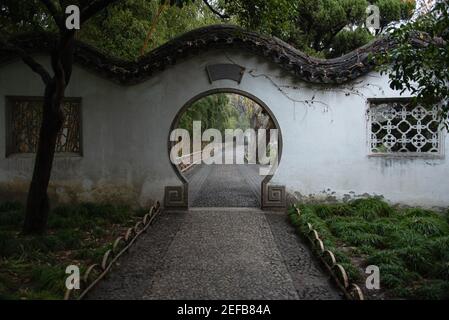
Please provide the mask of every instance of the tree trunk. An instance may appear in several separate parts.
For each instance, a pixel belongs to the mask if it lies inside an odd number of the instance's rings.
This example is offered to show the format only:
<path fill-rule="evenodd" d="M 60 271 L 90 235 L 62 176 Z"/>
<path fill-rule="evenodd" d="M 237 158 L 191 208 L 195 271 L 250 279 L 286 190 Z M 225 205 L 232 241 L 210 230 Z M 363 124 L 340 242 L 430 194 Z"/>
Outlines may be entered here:
<path fill-rule="evenodd" d="M 49 200 L 47 192 L 51 174 L 56 145 L 57 137 L 63 123 L 63 114 L 60 106 L 62 102 L 62 97 L 57 97 L 55 81 L 53 80 L 46 86 L 43 109 L 43 116 L 35 162 L 35 166 L 27 200 L 26 213 L 23 229 L 23 234 L 41 234 L 45 232 L 49 210 Z"/>
<path fill-rule="evenodd" d="M 25 221 L 22 230 L 24 234 L 41 234 L 45 232 L 47 224 L 48 215 L 50 208 L 49 199 L 47 191 L 51 175 L 56 146 L 57 138 L 63 124 L 64 116 L 61 106 L 64 96 L 66 88 L 71 78 L 73 63 L 74 41 L 74 30 L 70 31 L 63 31 L 60 35 L 60 40 L 51 55 L 51 64 L 54 72 L 54 76 L 46 85 L 44 97 L 42 125 L 41 126 L 38 145 L 35 162 L 34 170 L 27 200 Z"/>

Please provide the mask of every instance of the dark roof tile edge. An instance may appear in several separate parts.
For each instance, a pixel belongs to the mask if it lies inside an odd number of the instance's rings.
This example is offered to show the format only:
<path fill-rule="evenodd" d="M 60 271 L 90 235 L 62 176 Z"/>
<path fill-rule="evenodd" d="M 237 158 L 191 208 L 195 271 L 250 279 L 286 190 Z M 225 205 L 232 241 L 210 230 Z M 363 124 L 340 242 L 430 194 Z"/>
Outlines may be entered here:
<path fill-rule="evenodd" d="M 124 85 L 130 85 L 144 82 L 156 73 L 181 60 L 198 53 L 216 49 L 237 49 L 261 56 L 274 63 L 303 81 L 311 83 L 339 84 L 353 80 L 373 70 L 376 62 L 369 56 L 387 50 L 393 45 L 392 41 L 385 38 L 378 39 L 341 57 L 333 59 L 320 59 L 308 56 L 295 48 L 279 39 L 258 34 L 230 25 L 212 25 L 188 32 L 155 49 L 137 61 L 125 61 L 105 55 L 92 47 L 80 41 L 76 41 L 75 50 L 75 62 L 88 69 L 107 78 Z M 55 44 L 55 35 L 46 33 L 26 34 L 15 37 L 10 41 L 31 54 L 48 53 Z M 0 49 L 0 64 L 14 59 L 17 57 L 11 52 Z"/>

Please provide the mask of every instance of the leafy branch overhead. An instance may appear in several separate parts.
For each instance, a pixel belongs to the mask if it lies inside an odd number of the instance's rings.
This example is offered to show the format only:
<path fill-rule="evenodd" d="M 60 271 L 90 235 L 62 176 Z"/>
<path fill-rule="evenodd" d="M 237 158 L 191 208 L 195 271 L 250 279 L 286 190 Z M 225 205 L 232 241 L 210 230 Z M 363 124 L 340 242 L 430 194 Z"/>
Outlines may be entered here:
<path fill-rule="evenodd" d="M 329 58 L 336 57 L 353 50 L 369 42 L 374 36 L 364 27 L 367 17 L 366 8 L 371 4 L 378 6 L 380 13 L 380 28 L 377 33 L 382 33 L 387 26 L 401 20 L 408 19 L 413 15 L 415 7 L 415 0 L 300 0 L 296 1 L 282 0 L 222 0 L 222 8 L 236 19 L 237 23 L 247 29 L 276 36 L 311 55 Z"/>
<path fill-rule="evenodd" d="M 399 28 L 391 29 L 391 37 L 396 41 L 396 46 L 387 52 L 384 56 L 380 57 L 380 62 L 384 64 L 383 71 L 389 74 L 391 88 L 396 90 L 407 91 L 415 97 L 413 102 L 429 107 L 441 104 L 442 110 L 442 120 L 447 120 L 449 106 L 449 0 L 440 0 L 428 14 L 423 15 L 413 22 L 405 24 Z"/>

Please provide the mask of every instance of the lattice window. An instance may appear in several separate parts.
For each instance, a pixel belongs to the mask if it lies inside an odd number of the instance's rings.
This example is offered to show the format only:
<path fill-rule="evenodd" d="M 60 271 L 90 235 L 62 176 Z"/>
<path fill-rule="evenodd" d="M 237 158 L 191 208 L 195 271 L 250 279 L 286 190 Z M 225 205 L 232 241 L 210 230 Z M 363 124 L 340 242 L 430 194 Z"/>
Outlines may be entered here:
<path fill-rule="evenodd" d="M 421 106 L 412 107 L 409 99 L 388 99 L 386 100 L 371 100 L 368 113 L 370 136 L 370 152 L 374 155 L 378 154 L 382 155 L 397 154 L 401 154 L 418 156 L 435 155 L 442 155 L 441 128 L 438 118 L 438 107 L 427 109 Z"/>
<path fill-rule="evenodd" d="M 42 119 L 42 115 L 43 99 L 32 97 L 7 97 L 7 154 L 20 154 L 35 153 L 37 150 L 39 133 Z M 57 139 L 56 153 L 70 153 L 81 154 L 81 100 L 73 98 L 65 98 L 63 104 L 63 108 L 65 117 L 65 121 Z"/>

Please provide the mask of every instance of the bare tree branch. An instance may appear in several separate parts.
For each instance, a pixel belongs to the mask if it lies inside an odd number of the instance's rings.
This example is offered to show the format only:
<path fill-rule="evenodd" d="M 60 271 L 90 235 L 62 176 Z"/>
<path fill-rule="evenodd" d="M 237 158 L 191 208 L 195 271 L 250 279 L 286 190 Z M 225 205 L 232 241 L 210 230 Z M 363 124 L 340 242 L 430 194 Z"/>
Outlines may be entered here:
<path fill-rule="evenodd" d="M 12 44 L 0 37 L 0 45 L 7 50 L 12 52 L 20 57 L 24 62 L 27 65 L 36 73 L 40 76 L 46 86 L 51 80 L 51 77 L 48 71 L 40 64 L 35 60 L 24 50 Z"/>
<path fill-rule="evenodd" d="M 230 17 L 229 15 L 225 14 L 224 14 L 220 12 L 211 5 L 208 1 L 209 0 L 203 0 L 203 1 L 206 5 L 214 14 L 218 16 L 222 19 L 229 19 Z"/>

